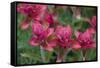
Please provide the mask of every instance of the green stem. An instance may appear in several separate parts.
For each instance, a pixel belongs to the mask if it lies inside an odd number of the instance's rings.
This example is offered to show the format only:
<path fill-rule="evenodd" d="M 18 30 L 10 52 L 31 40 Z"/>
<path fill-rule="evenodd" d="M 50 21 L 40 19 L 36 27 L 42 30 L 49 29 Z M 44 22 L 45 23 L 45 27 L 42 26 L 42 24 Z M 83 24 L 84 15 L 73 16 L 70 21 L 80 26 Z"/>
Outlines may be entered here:
<path fill-rule="evenodd" d="M 81 50 L 81 57 L 84 62 L 86 60 L 84 54 L 83 55 L 83 50 Z"/>
<path fill-rule="evenodd" d="M 44 50 L 42 46 L 40 46 L 40 50 L 41 58 L 44 64 L 46 61 L 45 54 Z"/>
<path fill-rule="evenodd" d="M 56 62 L 62 62 L 62 58 L 59 53 L 57 56 L 57 58 Z"/>
<path fill-rule="evenodd" d="M 65 62 L 66 58 L 68 54 L 71 50 L 71 48 L 67 49 L 66 49 L 62 52 L 64 53 L 58 53 L 56 62 Z"/>
<path fill-rule="evenodd" d="M 69 48 L 67 51 L 66 49 L 63 57 L 63 62 L 65 62 L 66 58 L 71 50 L 73 49 Z"/>

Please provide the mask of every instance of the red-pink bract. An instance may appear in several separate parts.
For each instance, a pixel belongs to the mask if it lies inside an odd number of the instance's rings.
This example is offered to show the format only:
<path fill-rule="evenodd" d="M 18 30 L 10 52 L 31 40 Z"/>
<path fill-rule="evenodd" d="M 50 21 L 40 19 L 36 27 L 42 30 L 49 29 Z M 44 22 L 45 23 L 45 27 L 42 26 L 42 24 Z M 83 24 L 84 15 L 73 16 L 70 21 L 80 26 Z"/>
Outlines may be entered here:
<path fill-rule="evenodd" d="M 29 17 L 34 19 L 35 20 L 40 20 L 41 16 L 45 11 L 47 7 L 46 5 L 32 4 L 19 4 L 17 8 L 17 10 L 18 12 L 23 14 Z"/>
<path fill-rule="evenodd" d="M 39 22 L 35 23 L 37 22 L 33 23 L 32 28 L 33 35 L 36 35 L 31 38 L 34 38 L 29 41 L 32 43 L 29 43 L 33 46 L 36 46 L 37 42 L 39 46 L 40 45 L 43 46 L 44 49 L 50 51 L 54 50 L 53 49 L 54 46 L 55 48 L 56 44 L 55 39 L 48 39 L 48 37 L 49 37 L 53 34 L 54 30 L 53 28 L 46 28 L 41 24 Z"/>
<path fill-rule="evenodd" d="M 17 12 L 18 12 L 25 15 L 26 17 L 25 22 L 22 22 L 22 24 L 21 28 L 23 29 L 27 29 L 29 27 L 29 23 L 34 20 L 35 21 L 40 21 L 44 14 L 46 10 L 47 6 L 46 5 L 32 4 L 19 4 L 17 7 Z M 31 20 L 28 20 L 29 19 Z"/>
<path fill-rule="evenodd" d="M 93 38 L 94 32 L 92 31 L 89 30 L 91 29 L 88 29 L 84 32 L 80 32 L 76 31 L 75 34 L 76 37 L 78 41 L 78 45 L 82 46 L 80 47 L 83 48 L 92 48 L 96 47 L 95 44 L 96 44 Z"/>
<path fill-rule="evenodd" d="M 56 28 L 56 32 L 55 32 L 57 37 L 58 43 L 60 46 L 64 47 L 69 46 L 70 43 L 69 42 L 71 39 L 72 34 L 72 30 L 71 26 L 67 25 L 69 26 L 63 27 L 64 26 L 59 26 Z"/>

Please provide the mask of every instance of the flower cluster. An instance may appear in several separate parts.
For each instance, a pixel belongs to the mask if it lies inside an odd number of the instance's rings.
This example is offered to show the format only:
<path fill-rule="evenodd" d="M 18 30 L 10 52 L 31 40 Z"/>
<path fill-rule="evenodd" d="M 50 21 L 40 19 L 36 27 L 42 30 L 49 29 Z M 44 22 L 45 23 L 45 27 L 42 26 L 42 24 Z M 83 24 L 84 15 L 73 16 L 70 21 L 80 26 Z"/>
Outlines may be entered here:
<path fill-rule="evenodd" d="M 28 4 L 19 4 L 17 8 L 17 11 L 22 14 L 26 15 L 26 17 L 24 21 L 23 22 L 22 24 L 21 22 L 21 28 L 23 29 L 27 29 L 29 27 L 29 23 L 33 20 L 36 21 L 40 21 L 40 20 L 45 12 L 44 11 L 46 10 L 47 6 L 45 5 L 40 5 L 36 4 L 38 5 Z"/>
<path fill-rule="evenodd" d="M 87 28 L 86 30 L 82 32 L 78 30 L 77 31 L 73 29 L 71 25 L 69 24 L 65 26 L 61 25 L 57 19 L 58 19 L 56 14 L 52 13 L 53 12 L 48 12 L 48 7 L 47 5 L 31 4 L 19 4 L 17 8 L 17 11 L 20 13 L 25 15 L 26 16 L 25 20 L 21 23 L 21 27 L 24 31 L 25 30 L 29 27 L 30 23 L 31 21 L 32 23 L 31 25 L 32 29 L 32 35 L 30 40 L 29 41 L 30 45 L 35 46 L 39 46 L 43 47 L 44 50 L 51 51 L 55 50 L 56 47 L 59 47 L 64 49 L 69 48 L 75 49 L 88 48 L 95 48 L 96 46 L 96 44 L 94 36 L 96 32 L 96 16 L 94 16 L 90 19 L 88 19 L 88 23 L 89 23 L 91 27 Z M 71 37 L 74 36 L 75 36 L 75 38 Z M 62 8 L 61 6 L 60 8 Z"/>

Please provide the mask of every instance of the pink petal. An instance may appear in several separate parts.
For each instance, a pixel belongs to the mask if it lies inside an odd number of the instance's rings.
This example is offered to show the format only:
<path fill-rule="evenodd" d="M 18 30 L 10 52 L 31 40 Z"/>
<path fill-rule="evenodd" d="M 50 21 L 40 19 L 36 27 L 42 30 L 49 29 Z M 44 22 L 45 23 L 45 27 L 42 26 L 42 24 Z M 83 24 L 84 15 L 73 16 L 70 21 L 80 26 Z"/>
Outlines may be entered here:
<path fill-rule="evenodd" d="M 34 46 L 38 46 L 39 45 L 37 37 L 32 37 L 29 42 L 30 44 L 30 45 Z"/>
<path fill-rule="evenodd" d="M 29 8 L 32 9 L 32 5 L 28 4 L 19 4 L 17 7 L 17 12 L 27 15 L 29 14 Z"/>
<path fill-rule="evenodd" d="M 67 47 L 67 44 L 65 43 L 60 43 L 60 46 L 63 47 Z M 69 46 L 68 45 L 68 47 L 69 47 Z"/>
<path fill-rule="evenodd" d="M 95 48 L 96 47 L 96 43 L 93 41 L 91 41 L 91 43 L 84 45 L 83 48 Z"/>
<path fill-rule="evenodd" d="M 39 21 L 40 21 L 41 17 L 42 19 L 47 8 L 47 5 L 41 5 L 37 4 L 33 6 L 33 19 Z"/>
<path fill-rule="evenodd" d="M 40 33 L 38 37 L 40 39 L 38 40 L 43 40 L 47 38 L 47 33 L 48 32 L 44 31 Z"/>
<path fill-rule="evenodd" d="M 54 24 L 54 22 L 53 15 L 51 14 L 46 14 L 45 18 L 48 23 L 50 24 Z"/>
<path fill-rule="evenodd" d="M 54 30 L 54 28 L 48 28 L 47 31 L 48 31 L 48 35 L 46 36 L 51 36 L 49 35 L 53 34 Z"/>
<path fill-rule="evenodd" d="M 24 20 L 21 24 L 21 29 L 24 30 L 28 29 L 29 25 L 29 22 L 25 21 Z"/>
<path fill-rule="evenodd" d="M 34 22 L 32 25 L 32 32 L 39 35 L 40 34 L 43 32 L 43 28 L 41 24 L 38 22 Z"/>
<path fill-rule="evenodd" d="M 85 31 L 90 33 L 92 34 L 95 34 L 96 30 L 95 32 L 94 28 L 89 28 Z"/>
<path fill-rule="evenodd" d="M 48 28 L 47 30 L 45 29 L 41 32 L 39 38 L 42 39 L 48 38 L 51 34 L 53 34 L 54 29 L 52 28 Z"/>
<path fill-rule="evenodd" d="M 81 47 L 79 43 L 76 43 L 71 47 L 75 49 L 80 49 Z"/>
<path fill-rule="evenodd" d="M 72 30 L 70 26 L 68 25 L 67 27 L 59 26 L 57 26 L 56 31 L 57 32 L 55 32 L 58 38 L 64 37 L 67 38 L 71 37 L 72 33 Z"/>
<path fill-rule="evenodd" d="M 28 14 L 24 11 L 24 8 L 22 4 L 21 4 L 17 6 L 17 12 L 24 14 Z"/>
<path fill-rule="evenodd" d="M 82 34 L 81 39 L 81 40 L 85 41 L 84 42 L 92 40 L 93 34 L 92 35 L 91 31 L 87 30 Z"/>
<path fill-rule="evenodd" d="M 35 20 L 39 21 L 44 14 L 46 10 L 47 6 L 48 5 L 44 5 L 34 4 L 36 5 L 28 4 L 19 4 L 17 7 L 17 12 L 27 15 L 29 17 L 33 18 Z"/>
<path fill-rule="evenodd" d="M 56 42 L 58 41 L 55 39 L 48 41 L 47 45 L 51 47 L 54 47 L 58 44 Z"/>
<path fill-rule="evenodd" d="M 77 41 L 71 39 L 67 41 L 69 42 L 68 43 L 72 45 L 73 44 Z"/>
<path fill-rule="evenodd" d="M 44 49 L 50 52 L 54 51 L 53 50 L 53 47 L 49 46 L 45 46 Z"/>
<path fill-rule="evenodd" d="M 79 42 L 75 40 L 72 40 L 72 39 L 68 41 L 69 45 L 72 45 L 68 47 L 71 47 L 75 49 L 77 49 L 81 48 L 81 46 Z"/>
<path fill-rule="evenodd" d="M 91 44 L 91 47 L 94 48 L 96 47 L 96 42 L 93 41 Z"/>
<path fill-rule="evenodd" d="M 69 40 L 71 38 L 72 32 L 72 27 L 71 29 L 70 25 L 69 25 L 65 27 L 61 26 L 57 26 L 56 31 L 55 31 L 58 41 L 59 45 L 62 45 L 60 46 L 65 47 L 69 45 L 68 39 Z"/>
<path fill-rule="evenodd" d="M 56 30 L 55 32 L 57 36 L 62 35 L 62 26 L 58 26 L 57 25 Z"/>
<path fill-rule="evenodd" d="M 69 24 L 66 28 L 66 30 L 69 36 L 73 35 L 72 34 L 72 29 L 70 25 Z"/>

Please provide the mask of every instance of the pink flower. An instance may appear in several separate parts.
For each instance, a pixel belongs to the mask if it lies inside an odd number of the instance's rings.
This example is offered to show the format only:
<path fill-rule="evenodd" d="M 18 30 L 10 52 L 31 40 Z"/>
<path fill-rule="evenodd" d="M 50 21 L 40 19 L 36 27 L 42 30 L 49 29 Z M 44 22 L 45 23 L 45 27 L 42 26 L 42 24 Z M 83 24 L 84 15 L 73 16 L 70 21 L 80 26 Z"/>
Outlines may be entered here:
<path fill-rule="evenodd" d="M 46 5 L 32 4 L 20 4 L 17 6 L 17 10 L 18 12 L 23 14 L 29 17 L 30 18 L 34 19 L 35 20 L 40 20 L 41 16 L 43 16 L 42 13 L 43 15 L 47 7 Z"/>
<path fill-rule="evenodd" d="M 30 13 L 30 8 L 32 11 L 32 5 L 30 4 L 18 4 L 17 8 L 17 12 L 27 15 L 28 15 L 29 11 Z"/>
<path fill-rule="evenodd" d="M 24 14 L 26 17 L 26 18 L 21 24 L 21 28 L 25 30 L 26 29 L 29 27 L 30 21 L 34 21 L 32 20 L 36 21 L 40 21 L 41 18 L 44 14 L 47 7 L 46 5 L 32 4 L 19 4 L 17 7 L 17 11 L 20 13 Z"/>
<path fill-rule="evenodd" d="M 32 31 L 34 34 L 39 35 L 44 32 L 45 28 L 44 30 L 43 26 L 37 21 L 33 23 L 32 26 Z"/>
<path fill-rule="evenodd" d="M 58 42 L 59 45 L 63 47 L 69 46 L 70 44 L 70 42 L 72 34 L 72 30 L 70 26 L 69 25 L 65 27 L 61 26 L 58 26 L 55 33 L 56 33 L 57 38 Z"/>
<path fill-rule="evenodd" d="M 39 21 L 44 15 L 47 8 L 47 7 L 48 6 L 44 5 L 35 4 L 33 7 L 33 13 L 34 17 L 33 15 L 34 20 L 35 20 Z"/>
<path fill-rule="evenodd" d="M 30 44 L 33 46 L 39 46 L 39 45 L 43 46 L 44 49 L 50 51 L 52 51 L 54 49 L 52 48 L 56 46 L 56 41 L 55 43 L 56 40 L 54 36 L 53 35 L 54 29 L 52 28 L 46 28 L 38 22 L 37 23 L 33 23 L 32 28 L 33 36 L 30 41 Z M 52 37 L 53 37 L 53 38 L 52 39 Z"/>
<path fill-rule="evenodd" d="M 76 38 L 78 42 L 77 41 L 77 45 L 74 45 L 73 48 L 76 47 L 76 49 L 79 48 L 93 48 L 97 46 L 95 46 L 96 44 L 93 38 L 93 36 L 94 32 L 90 29 L 88 29 L 84 32 L 80 32 L 76 31 L 75 34 Z"/>
<path fill-rule="evenodd" d="M 49 24 L 54 24 L 54 18 L 53 14 L 46 14 L 45 19 Z"/>
<path fill-rule="evenodd" d="M 44 16 L 41 20 L 41 23 L 44 24 L 49 24 L 50 27 L 53 27 L 57 25 L 58 23 L 57 16 L 53 14 L 46 12 Z"/>
<path fill-rule="evenodd" d="M 38 46 L 39 45 L 38 40 L 39 39 L 35 36 L 31 38 L 29 42 L 30 44 L 34 46 Z"/>

